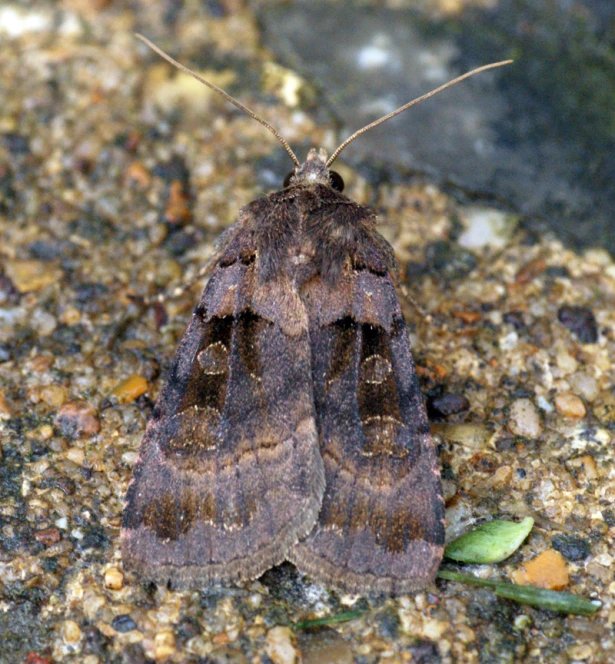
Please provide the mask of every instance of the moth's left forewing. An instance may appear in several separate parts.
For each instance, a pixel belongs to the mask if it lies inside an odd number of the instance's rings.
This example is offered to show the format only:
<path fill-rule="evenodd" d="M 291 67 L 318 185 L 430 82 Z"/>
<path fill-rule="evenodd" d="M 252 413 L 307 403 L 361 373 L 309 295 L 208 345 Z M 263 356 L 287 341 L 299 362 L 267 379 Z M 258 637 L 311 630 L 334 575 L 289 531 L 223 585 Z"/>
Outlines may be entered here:
<path fill-rule="evenodd" d="M 320 446 L 325 466 L 326 490 L 318 522 L 311 534 L 294 546 L 289 557 L 299 568 L 321 581 L 356 593 L 373 591 L 397 593 L 420 589 L 433 580 L 441 559 L 444 539 L 443 506 L 437 457 L 430 432 L 407 332 L 391 276 L 393 265 L 389 246 L 373 232 L 371 219 L 352 221 L 352 209 L 345 209 L 346 219 L 339 217 L 345 228 L 352 222 L 357 226 L 348 243 L 351 247 L 334 284 L 315 278 L 306 286 L 305 297 L 309 304 L 312 369 Z M 344 227 L 329 237 L 344 237 Z M 355 205 L 357 216 L 363 210 Z"/>
<path fill-rule="evenodd" d="M 215 581 L 230 582 L 254 578 L 285 559 L 289 547 L 311 529 L 318 515 L 324 487 L 324 472 L 318 447 L 311 382 L 311 360 L 305 307 L 283 274 L 273 274 L 267 282 L 260 278 L 261 265 L 251 226 L 254 216 L 249 208 L 244 215 L 242 230 L 232 236 L 204 292 L 179 347 L 143 439 L 127 494 L 122 523 L 122 546 L 124 565 L 142 578 L 192 587 Z"/>

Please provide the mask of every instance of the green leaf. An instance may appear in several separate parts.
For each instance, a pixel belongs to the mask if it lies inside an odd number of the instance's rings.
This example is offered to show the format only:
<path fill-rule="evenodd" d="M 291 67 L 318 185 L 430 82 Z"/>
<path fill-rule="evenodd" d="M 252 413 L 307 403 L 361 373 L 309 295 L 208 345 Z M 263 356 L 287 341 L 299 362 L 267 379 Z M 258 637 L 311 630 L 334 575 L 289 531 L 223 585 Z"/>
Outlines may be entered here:
<path fill-rule="evenodd" d="M 499 520 L 492 521 L 484 524 L 472 531 L 456 539 L 446 546 L 444 554 L 447 558 L 466 563 L 481 564 L 497 563 L 507 558 L 515 552 L 532 529 L 534 521 L 530 516 L 518 523 Z"/>
<path fill-rule="evenodd" d="M 366 611 L 358 610 L 353 611 L 349 611 L 325 617 L 302 621 L 299 622 L 294 625 L 294 630 L 304 630 L 322 626 L 330 625 L 357 619 L 365 615 Z"/>
<path fill-rule="evenodd" d="M 483 579 L 470 575 L 463 574 L 450 570 L 439 570 L 438 578 L 470 584 L 493 588 L 497 596 L 539 608 L 566 614 L 591 615 L 600 608 L 600 604 L 588 600 L 582 597 L 566 592 L 552 591 L 539 588 Z"/>

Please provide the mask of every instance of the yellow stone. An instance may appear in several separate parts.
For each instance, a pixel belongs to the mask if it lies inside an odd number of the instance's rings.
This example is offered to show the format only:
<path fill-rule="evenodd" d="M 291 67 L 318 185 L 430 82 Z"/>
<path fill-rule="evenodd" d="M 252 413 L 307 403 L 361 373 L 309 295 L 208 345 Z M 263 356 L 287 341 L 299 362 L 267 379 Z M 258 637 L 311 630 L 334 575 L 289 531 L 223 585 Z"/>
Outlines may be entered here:
<path fill-rule="evenodd" d="M 175 636 L 172 630 L 164 630 L 157 633 L 154 638 L 154 658 L 158 661 L 164 661 L 176 653 L 176 647 Z"/>
<path fill-rule="evenodd" d="M 114 590 L 118 590 L 122 588 L 124 584 L 124 574 L 118 569 L 114 567 L 107 569 L 104 576 L 104 583 L 105 587 Z"/>
<path fill-rule="evenodd" d="M 149 387 L 147 381 L 143 376 L 137 375 L 131 375 L 121 382 L 113 389 L 112 393 L 120 403 L 127 403 L 133 401 L 143 394 L 146 393 Z"/>
<path fill-rule="evenodd" d="M 48 405 L 53 408 L 59 408 L 67 401 L 69 393 L 66 387 L 60 385 L 52 384 L 53 385 L 48 385 L 42 388 L 40 392 L 41 399 Z"/>
<path fill-rule="evenodd" d="M 276 626 L 267 632 L 266 643 L 266 652 L 270 659 L 276 664 L 296 664 L 298 658 L 297 651 L 294 645 L 294 634 L 290 628 L 281 626 Z"/>
<path fill-rule="evenodd" d="M 583 418 L 586 414 L 586 408 L 582 400 L 577 396 L 570 393 L 564 393 L 556 396 L 554 401 L 556 409 L 560 414 L 570 418 Z"/>
<path fill-rule="evenodd" d="M 85 453 L 83 449 L 76 447 L 70 447 L 66 452 L 66 458 L 76 464 L 82 466 L 85 460 Z"/>
<path fill-rule="evenodd" d="M 66 620 L 63 625 L 63 635 L 64 641 L 68 644 L 75 644 L 79 642 L 81 638 L 82 634 L 81 628 L 79 626 L 75 621 L 71 620 Z"/>
<path fill-rule="evenodd" d="M 53 264 L 48 262 L 33 260 L 11 260 L 6 262 L 6 273 L 12 281 L 19 292 L 23 293 L 31 291 L 38 291 L 54 283 L 58 283 L 62 276 L 62 271 Z"/>

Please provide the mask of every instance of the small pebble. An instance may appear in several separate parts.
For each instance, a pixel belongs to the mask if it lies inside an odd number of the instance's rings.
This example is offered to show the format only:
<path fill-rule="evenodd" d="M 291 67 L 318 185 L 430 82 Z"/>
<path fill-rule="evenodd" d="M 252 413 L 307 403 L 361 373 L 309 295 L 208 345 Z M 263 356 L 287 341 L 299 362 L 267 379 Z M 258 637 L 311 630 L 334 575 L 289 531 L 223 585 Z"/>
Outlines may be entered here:
<path fill-rule="evenodd" d="M 171 183 L 168 205 L 165 210 L 165 218 L 168 223 L 176 225 L 187 225 L 191 220 L 191 212 L 189 204 L 190 198 L 185 192 L 181 182 L 176 180 Z"/>
<path fill-rule="evenodd" d="M 60 409 L 53 423 L 63 436 L 75 438 L 78 437 L 87 437 L 97 434 L 100 430 L 100 421 L 98 417 L 97 410 L 91 405 L 84 401 L 77 401 L 67 403 Z"/>
<path fill-rule="evenodd" d="M 585 400 L 591 402 L 597 397 L 599 390 L 596 379 L 591 375 L 585 372 L 580 371 L 570 375 L 567 379 L 573 391 Z"/>
<path fill-rule="evenodd" d="M 450 393 L 446 393 L 428 400 L 428 406 L 430 417 L 440 417 L 444 418 L 454 414 L 466 411 L 470 409 L 470 403 L 466 397 L 459 395 Z"/>
<path fill-rule="evenodd" d="M 301 664 L 352 664 L 354 660 L 352 650 L 348 642 L 340 635 L 335 631 L 331 629 L 324 629 L 313 633 L 307 632 L 298 633 L 297 640 L 298 649 L 301 655 Z"/>
<path fill-rule="evenodd" d="M 151 183 L 151 175 L 145 166 L 139 161 L 135 161 L 126 169 L 126 180 L 138 183 L 143 188 L 149 187 Z"/>
<path fill-rule="evenodd" d="M 63 625 L 63 635 L 64 641 L 68 644 L 75 644 L 79 642 L 82 636 L 82 632 L 80 627 L 75 621 L 71 620 L 66 620 Z"/>
<path fill-rule="evenodd" d="M 34 533 L 34 538 L 38 541 L 46 546 L 49 546 L 61 540 L 61 535 L 60 531 L 56 528 L 46 528 L 46 529 L 38 531 Z"/>
<path fill-rule="evenodd" d="M 586 414 L 586 409 L 582 400 L 576 395 L 569 393 L 564 393 L 556 396 L 554 400 L 555 406 L 558 412 L 565 417 L 574 418 L 583 418 Z"/>
<path fill-rule="evenodd" d="M 70 447 L 66 452 L 66 458 L 74 463 L 79 466 L 83 465 L 85 461 L 85 453 L 83 449 L 76 447 Z"/>
<path fill-rule="evenodd" d="M 212 643 L 215 645 L 227 645 L 230 641 L 229 635 L 225 632 L 221 632 L 212 636 Z"/>
<path fill-rule="evenodd" d="M 421 664 L 425 664 L 438 663 L 442 661 L 440 653 L 436 643 L 426 639 L 420 639 L 415 641 L 408 647 L 408 651 L 412 656 L 412 661 Z"/>
<path fill-rule="evenodd" d="M 509 485 L 512 479 L 513 475 L 513 469 L 510 465 L 499 466 L 491 478 L 490 484 L 496 488 L 502 488 Z"/>
<path fill-rule="evenodd" d="M 57 320 L 55 316 L 41 309 L 36 308 L 32 313 L 29 320 L 31 327 L 41 336 L 48 336 L 53 333 L 57 326 Z"/>
<path fill-rule="evenodd" d="M 11 418 L 13 414 L 13 411 L 5 394 L 0 390 L 0 420 L 6 420 Z"/>
<path fill-rule="evenodd" d="M 48 385 L 42 388 L 40 393 L 42 401 L 53 408 L 60 408 L 66 401 L 69 395 L 67 388 L 60 385 L 52 384 L 53 385 Z"/>
<path fill-rule="evenodd" d="M 553 590 L 562 590 L 568 586 L 569 582 L 569 576 L 565 560 L 561 553 L 553 549 L 548 549 L 530 561 L 524 564 L 522 569 L 514 571 L 511 576 L 514 582 L 523 585 L 532 585 L 541 588 Z"/>
<path fill-rule="evenodd" d="M 154 656 L 157 661 L 164 660 L 174 655 L 176 651 L 176 645 L 174 632 L 169 629 L 157 633 L 154 638 Z"/>
<path fill-rule="evenodd" d="M 126 403 L 134 401 L 140 396 L 147 392 L 149 388 L 147 380 L 143 376 L 134 374 L 128 377 L 122 381 L 113 389 L 112 394 L 117 399 L 119 403 Z"/>
<path fill-rule="evenodd" d="M 449 424 L 444 423 L 442 424 L 433 424 L 432 431 L 440 436 L 448 442 L 461 445 L 469 449 L 480 450 L 485 448 L 493 436 L 493 432 L 485 425 L 480 423 L 471 423 Z"/>
<path fill-rule="evenodd" d="M 25 660 L 25 664 L 53 664 L 49 659 L 40 657 L 36 652 L 30 652 L 27 656 Z"/>
<path fill-rule="evenodd" d="M 599 475 L 595 460 L 591 455 L 586 454 L 582 456 L 574 458 L 567 462 L 567 466 L 577 469 L 578 474 L 576 479 L 583 479 L 586 481 L 592 481 L 598 479 Z"/>
<path fill-rule="evenodd" d="M 583 560 L 590 555 L 591 549 L 589 541 L 583 538 L 574 535 L 566 534 L 559 534 L 552 537 L 552 544 L 553 548 L 564 556 L 567 560 L 574 561 Z"/>
<path fill-rule="evenodd" d="M 98 656 L 93 654 L 89 654 L 91 655 L 87 655 L 81 660 L 82 664 L 99 664 L 100 660 Z"/>
<path fill-rule="evenodd" d="M 444 634 L 450 630 L 451 626 L 449 622 L 435 619 L 431 619 L 426 621 L 423 626 L 423 635 L 431 641 L 437 641 L 443 638 Z"/>
<path fill-rule="evenodd" d="M 126 633 L 133 630 L 137 630 L 137 625 L 131 616 L 127 614 L 120 614 L 113 619 L 111 626 L 114 630 L 120 633 Z"/>
<path fill-rule="evenodd" d="M 565 305 L 558 310 L 558 319 L 562 325 L 574 333 L 581 343 L 595 343 L 598 338 L 598 333 L 597 324 L 593 312 L 588 307 Z"/>
<path fill-rule="evenodd" d="M 28 369 L 38 373 L 42 373 L 46 372 L 53 366 L 54 360 L 53 358 L 46 355 L 38 355 L 30 359 L 27 365 Z"/>
<path fill-rule="evenodd" d="M 583 644 L 576 644 L 569 647 L 566 652 L 569 657 L 574 661 L 587 661 L 594 657 L 596 653 L 591 645 L 587 643 Z"/>
<path fill-rule="evenodd" d="M 592 412 L 601 423 L 605 426 L 609 426 L 615 424 L 615 392 L 610 390 L 606 390 L 599 393 L 592 405 Z"/>
<path fill-rule="evenodd" d="M 578 368 L 578 363 L 576 359 L 566 351 L 562 350 L 557 353 L 556 360 L 557 366 L 562 371 L 564 375 L 568 375 L 574 373 Z"/>
<path fill-rule="evenodd" d="M 246 656 L 241 651 L 236 648 L 231 647 L 227 645 L 223 645 L 214 649 L 211 653 L 205 660 L 208 664 L 211 662 L 211 664 L 247 664 Z"/>
<path fill-rule="evenodd" d="M 52 263 L 48 262 L 33 260 L 8 260 L 5 265 L 6 273 L 20 293 L 43 290 L 47 286 L 60 282 L 63 272 Z"/>
<path fill-rule="evenodd" d="M 537 258 L 525 264 L 520 268 L 515 276 L 515 283 L 522 285 L 528 284 L 546 271 L 547 265 L 543 258 Z"/>
<path fill-rule="evenodd" d="M 295 664 L 298 660 L 298 654 L 294 644 L 294 635 L 292 631 L 289 627 L 278 626 L 273 628 L 267 633 L 266 642 L 266 652 L 269 658 L 276 664 Z"/>
<path fill-rule="evenodd" d="M 70 307 L 61 313 L 60 318 L 60 322 L 66 325 L 75 325 L 80 322 L 81 318 L 81 313 L 76 307 Z"/>
<path fill-rule="evenodd" d="M 517 225 L 517 217 L 491 208 L 476 206 L 470 206 L 460 209 L 460 221 L 465 228 L 458 240 L 459 245 L 468 249 L 475 249 L 484 247 L 488 245 L 494 248 L 501 248 L 507 245 L 511 238 Z"/>
<path fill-rule="evenodd" d="M 528 398 L 519 398 L 512 403 L 510 407 L 508 424 L 507 425 L 508 430 L 514 435 L 532 439 L 538 438 L 542 431 L 542 429 L 539 412 L 533 402 Z"/>
<path fill-rule="evenodd" d="M 114 590 L 118 590 L 122 588 L 124 584 L 124 574 L 118 569 L 113 567 L 106 570 L 104 576 L 104 585 L 108 588 Z"/>
<path fill-rule="evenodd" d="M 527 330 L 527 338 L 530 343 L 540 348 L 550 348 L 553 344 L 553 335 L 551 330 L 551 326 L 547 318 L 543 317 L 540 317 L 531 324 Z"/>

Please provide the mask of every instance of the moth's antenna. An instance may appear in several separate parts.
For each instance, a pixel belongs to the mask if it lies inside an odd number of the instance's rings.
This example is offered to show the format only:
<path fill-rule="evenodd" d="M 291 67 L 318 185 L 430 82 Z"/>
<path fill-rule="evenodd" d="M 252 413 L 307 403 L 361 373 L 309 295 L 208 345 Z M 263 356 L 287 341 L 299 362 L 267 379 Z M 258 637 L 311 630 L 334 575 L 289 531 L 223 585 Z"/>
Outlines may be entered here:
<path fill-rule="evenodd" d="M 279 133 L 276 129 L 250 109 L 232 97 L 223 90 L 200 76 L 175 60 L 164 52 L 144 36 L 138 33 L 134 35 L 166 60 L 180 70 L 194 78 L 214 91 L 265 127 L 279 140 L 297 167 L 301 167 L 301 164 L 288 143 Z"/>
<path fill-rule="evenodd" d="M 354 133 L 341 144 L 333 153 L 326 163 L 328 169 L 342 151 L 353 141 L 360 135 L 381 124 L 421 102 L 474 75 L 489 69 L 496 68 L 513 62 L 513 60 L 506 60 L 482 66 L 460 76 L 425 94 L 413 100 L 394 111 L 360 129 Z"/>

